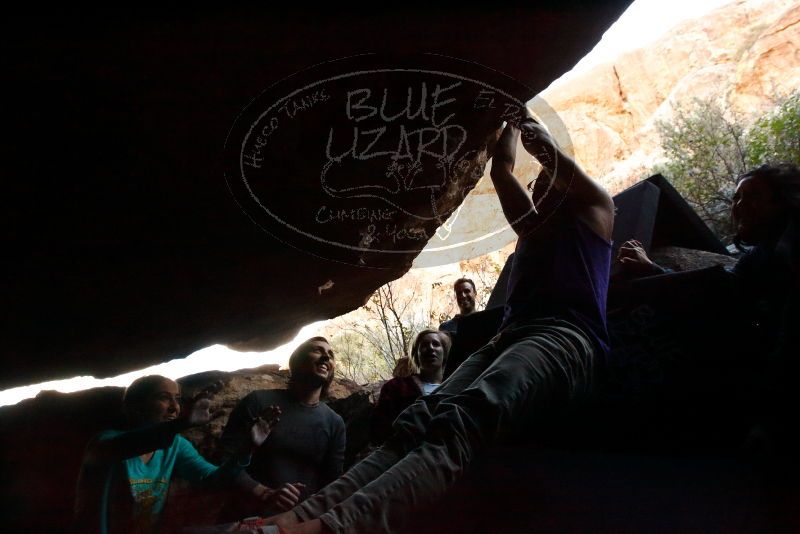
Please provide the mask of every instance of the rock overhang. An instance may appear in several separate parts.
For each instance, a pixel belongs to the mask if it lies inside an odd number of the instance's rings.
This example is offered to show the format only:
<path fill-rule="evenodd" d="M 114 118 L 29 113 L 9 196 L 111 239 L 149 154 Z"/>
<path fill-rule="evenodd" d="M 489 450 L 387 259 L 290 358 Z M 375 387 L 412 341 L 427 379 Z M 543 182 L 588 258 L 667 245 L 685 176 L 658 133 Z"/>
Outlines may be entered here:
<path fill-rule="evenodd" d="M 33 33 L 34 19 L 22 19 L 6 36 L 16 50 L 5 72 L 10 99 L 17 103 L 8 116 L 3 162 L 5 209 L 6 280 L 3 295 L 6 372 L 0 383 L 4 387 L 79 374 L 111 375 L 184 355 L 214 342 L 234 343 L 243 348 L 266 348 L 288 339 L 302 325 L 359 307 L 374 289 L 406 272 L 426 241 L 420 238 L 406 250 L 366 270 L 356 262 L 307 253 L 260 229 L 236 201 L 225 178 L 225 140 L 236 117 L 267 87 L 323 61 L 369 52 L 407 57 L 421 50 L 483 64 L 528 87 L 532 96 L 569 68 L 594 45 L 629 2 L 541 2 L 527 9 L 406 11 L 380 14 L 327 13 L 315 19 L 293 12 L 272 13 L 249 10 L 197 13 L 190 17 L 173 13 L 140 15 L 121 19 L 108 13 L 91 20 L 56 17 L 35 23 L 48 31 Z M 497 123 L 487 122 L 466 127 L 482 151 L 470 168 L 485 165 Z M 382 215 L 375 207 L 345 206 L 321 215 L 366 221 Z M 444 213 L 454 209 L 472 177 L 441 195 Z M 297 201 L 297 207 L 318 216 L 323 204 Z M 397 85 L 393 103 L 401 109 L 406 82 Z M 427 238 L 439 223 L 435 219 L 424 227 Z M 399 17 L 412 23 L 400 28 Z"/>

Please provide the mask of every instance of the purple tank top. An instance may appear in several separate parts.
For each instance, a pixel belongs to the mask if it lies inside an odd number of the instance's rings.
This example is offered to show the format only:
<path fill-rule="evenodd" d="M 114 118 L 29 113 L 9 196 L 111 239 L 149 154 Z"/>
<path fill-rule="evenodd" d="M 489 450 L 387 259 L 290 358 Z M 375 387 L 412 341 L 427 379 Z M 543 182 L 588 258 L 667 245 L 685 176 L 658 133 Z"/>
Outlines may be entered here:
<path fill-rule="evenodd" d="M 606 322 L 606 305 L 611 259 L 611 244 L 599 236 L 584 223 L 575 217 L 555 217 L 546 224 L 518 239 L 508 282 L 504 319 L 500 329 L 513 324 L 548 317 L 564 319 L 576 325 L 592 339 L 600 352 L 598 356 L 605 358 L 608 352 L 609 344 Z"/>

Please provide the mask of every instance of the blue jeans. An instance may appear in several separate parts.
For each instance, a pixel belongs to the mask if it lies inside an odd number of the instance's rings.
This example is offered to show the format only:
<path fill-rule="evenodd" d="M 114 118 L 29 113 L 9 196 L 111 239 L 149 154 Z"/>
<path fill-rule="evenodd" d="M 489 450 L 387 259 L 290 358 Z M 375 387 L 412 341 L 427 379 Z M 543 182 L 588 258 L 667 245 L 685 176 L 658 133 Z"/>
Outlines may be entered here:
<path fill-rule="evenodd" d="M 508 328 L 471 356 L 433 394 L 421 398 L 399 415 L 393 425 L 394 435 L 382 446 L 339 478 L 292 510 L 303 520 L 318 518 L 333 531 L 339 533 L 397 533 L 413 510 L 437 501 L 458 478 L 481 450 L 530 421 L 535 416 L 561 407 L 588 392 L 592 382 L 594 348 L 587 336 L 571 323 L 557 319 L 542 319 L 525 325 Z"/>

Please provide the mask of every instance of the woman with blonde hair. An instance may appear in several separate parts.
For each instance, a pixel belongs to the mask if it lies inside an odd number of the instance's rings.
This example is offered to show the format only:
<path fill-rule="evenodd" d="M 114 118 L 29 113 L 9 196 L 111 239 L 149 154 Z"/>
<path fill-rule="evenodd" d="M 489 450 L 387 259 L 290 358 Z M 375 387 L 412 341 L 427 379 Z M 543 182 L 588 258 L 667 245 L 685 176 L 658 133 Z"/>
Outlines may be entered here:
<path fill-rule="evenodd" d="M 388 381 L 382 386 L 378 400 L 370 422 L 370 441 L 375 445 L 381 445 L 392 433 L 392 424 L 399 414 L 421 396 L 431 394 L 442 382 L 444 366 L 451 346 L 451 339 L 447 332 L 431 329 L 425 329 L 418 334 L 412 346 L 412 359 L 416 372 L 403 376 L 397 376 Z"/>

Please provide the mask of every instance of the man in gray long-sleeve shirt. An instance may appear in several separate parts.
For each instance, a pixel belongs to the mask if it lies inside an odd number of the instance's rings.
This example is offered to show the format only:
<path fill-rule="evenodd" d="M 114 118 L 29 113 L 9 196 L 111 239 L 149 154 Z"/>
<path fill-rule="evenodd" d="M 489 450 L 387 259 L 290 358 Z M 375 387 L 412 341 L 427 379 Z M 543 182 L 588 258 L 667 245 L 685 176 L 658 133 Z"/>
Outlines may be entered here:
<path fill-rule="evenodd" d="M 299 490 L 298 497 L 303 500 L 342 474 L 345 445 L 345 427 L 342 418 L 320 400 L 324 398 L 334 375 L 334 354 L 327 340 L 318 336 L 301 344 L 293 353 L 289 361 L 291 376 L 288 390 L 257 390 L 250 393 L 239 402 L 232 412 L 221 439 L 221 446 L 226 453 L 237 450 L 241 443 L 249 438 L 248 423 L 268 406 L 275 405 L 281 409 L 280 423 L 254 457 L 247 473 L 270 488 L 281 488 L 287 493 L 285 507 L 279 500 L 275 503 L 278 508 L 264 509 L 258 502 L 244 503 L 239 500 L 226 506 L 222 515 L 222 520 L 233 520 L 252 515 L 267 515 L 293 506 L 293 491 Z"/>

